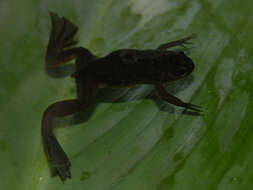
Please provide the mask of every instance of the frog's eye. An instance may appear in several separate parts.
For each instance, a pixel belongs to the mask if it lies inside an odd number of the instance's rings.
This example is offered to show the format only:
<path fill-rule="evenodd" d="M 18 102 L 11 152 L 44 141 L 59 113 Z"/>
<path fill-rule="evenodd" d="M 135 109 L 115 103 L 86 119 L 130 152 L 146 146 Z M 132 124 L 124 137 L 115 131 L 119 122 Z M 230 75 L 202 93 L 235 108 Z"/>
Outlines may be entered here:
<path fill-rule="evenodd" d="M 185 51 L 179 51 L 180 54 L 185 55 L 184 52 Z"/>

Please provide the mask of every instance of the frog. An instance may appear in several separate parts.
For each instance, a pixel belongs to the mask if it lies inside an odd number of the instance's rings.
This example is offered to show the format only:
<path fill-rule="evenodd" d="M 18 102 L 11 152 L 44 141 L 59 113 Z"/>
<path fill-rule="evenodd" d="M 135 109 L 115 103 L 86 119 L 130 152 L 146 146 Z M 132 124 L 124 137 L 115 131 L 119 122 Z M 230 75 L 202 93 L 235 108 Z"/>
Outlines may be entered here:
<path fill-rule="evenodd" d="M 169 82 L 175 81 L 184 78 L 193 72 L 194 66 L 192 59 L 187 56 L 183 50 L 167 50 L 173 47 L 187 47 L 184 46 L 193 42 L 189 41 L 195 37 L 193 35 L 174 41 L 162 44 L 155 49 L 146 49 L 142 50 L 134 49 L 122 49 L 116 50 L 102 57 L 95 56 L 89 49 L 77 46 L 78 41 L 74 38 L 79 28 L 67 18 L 58 16 L 57 13 L 49 12 L 52 26 L 46 52 L 45 61 L 46 69 L 48 70 L 57 68 L 74 60 L 74 71 L 69 75 L 75 80 L 76 90 L 76 98 L 58 101 L 48 106 L 43 113 L 41 125 L 41 129 L 43 145 L 50 168 L 52 176 L 58 176 L 62 182 L 71 177 L 71 162 L 58 141 L 54 133 L 54 129 L 53 122 L 56 118 L 68 116 L 79 112 L 88 108 L 96 95 L 99 89 L 104 88 L 127 88 L 131 86 L 146 84 L 153 85 L 156 94 L 160 99 L 165 101 L 170 104 L 194 111 L 198 113 L 202 111 L 200 106 L 184 102 L 178 98 L 167 92 L 164 85 Z"/>

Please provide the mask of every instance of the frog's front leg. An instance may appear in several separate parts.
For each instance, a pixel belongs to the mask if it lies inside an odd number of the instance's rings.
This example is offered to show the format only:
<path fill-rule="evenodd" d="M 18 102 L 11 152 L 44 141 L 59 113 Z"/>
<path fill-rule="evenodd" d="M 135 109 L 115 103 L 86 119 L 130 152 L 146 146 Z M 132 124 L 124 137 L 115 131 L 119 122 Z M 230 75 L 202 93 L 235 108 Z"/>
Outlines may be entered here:
<path fill-rule="evenodd" d="M 173 41 L 168 43 L 162 44 L 156 49 L 161 50 L 166 50 L 172 47 L 179 46 L 184 47 L 182 48 L 187 48 L 183 45 L 187 44 L 191 44 L 190 40 L 196 37 L 197 36 L 193 34 L 189 36 L 180 40 Z"/>
<path fill-rule="evenodd" d="M 182 107 L 193 110 L 197 112 L 201 112 L 201 107 L 193 104 L 187 103 L 185 103 L 178 98 L 168 93 L 162 85 L 156 85 L 155 88 L 157 94 L 159 98 L 160 98 L 165 101 L 166 101 L 171 104 L 181 107 Z"/>

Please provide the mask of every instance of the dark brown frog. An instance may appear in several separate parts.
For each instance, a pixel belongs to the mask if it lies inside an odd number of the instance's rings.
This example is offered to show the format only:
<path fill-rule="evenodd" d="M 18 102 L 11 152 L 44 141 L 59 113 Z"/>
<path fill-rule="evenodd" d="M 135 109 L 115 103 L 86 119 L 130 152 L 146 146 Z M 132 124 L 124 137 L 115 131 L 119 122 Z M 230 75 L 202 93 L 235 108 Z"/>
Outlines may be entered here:
<path fill-rule="evenodd" d="M 150 84 L 154 85 L 157 96 L 171 104 L 189 109 L 197 112 L 201 111 L 199 106 L 188 103 L 185 103 L 176 97 L 168 93 L 163 86 L 166 83 L 180 79 L 190 74 L 194 68 L 194 64 L 192 60 L 185 55 L 183 51 L 169 51 L 166 49 L 176 46 L 183 46 L 188 43 L 194 37 L 191 36 L 175 41 L 160 45 L 157 49 L 150 50 L 123 49 L 115 51 L 104 57 L 100 58 L 93 55 L 88 49 L 81 47 L 73 47 L 77 42 L 72 39 L 77 31 L 77 27 L 64 17 L 61 18 L 54 13 L 50 13 L 52 25 L 52 27 L 46 55 L 46 66 L 49 70 L 57 67 L 62 64 L 66 63 L 71 60 L 75 59 L 75 70 L 72 74 L 76 82 L 77 92 L 77 98 L 56 102 L 49 106 L 44 112 L 42 122 L 42 135 L 44 147 L 52 172 L 52 176 L 59 176 L 63 182 L 67 178 L 71 178 L 70 168 L 71 164 L 66 154 L 61 147 L 53 133 L 52 121 L 57 117 L 62 117 L 76 113 L 87 108 L 95 96 L 99 88 L 122 88 L 140 84 Z"/>

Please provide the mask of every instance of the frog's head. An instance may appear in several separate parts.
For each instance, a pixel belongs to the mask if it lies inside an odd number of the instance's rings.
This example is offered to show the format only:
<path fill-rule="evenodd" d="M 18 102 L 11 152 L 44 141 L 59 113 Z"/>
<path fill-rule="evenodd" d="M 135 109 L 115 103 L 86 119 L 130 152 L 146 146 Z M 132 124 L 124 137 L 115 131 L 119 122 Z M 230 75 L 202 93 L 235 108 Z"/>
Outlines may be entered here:
<path fill-rule="evenodd" d="M 183 78 L 191 73 L 193 73 L 192 72 L 194 68 L 194 64 L 192 60 L 188 57 L 187 57 L 183 51 L 177 51 L 173 53 L 170 65 L 171 70 L 168 72 L 171 72 L 167 74 L 172 75 L 174 76 L 170 76 L 175 80 Z"/>

